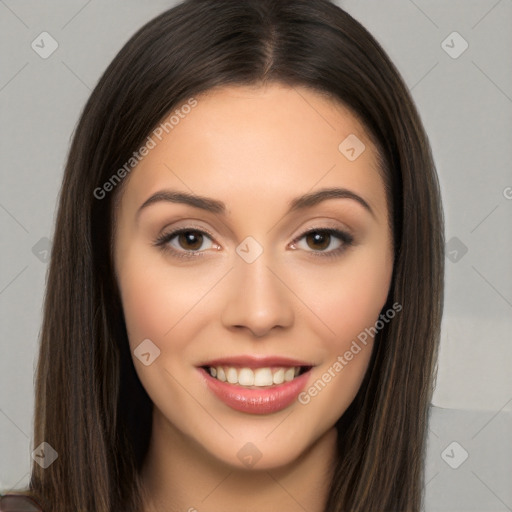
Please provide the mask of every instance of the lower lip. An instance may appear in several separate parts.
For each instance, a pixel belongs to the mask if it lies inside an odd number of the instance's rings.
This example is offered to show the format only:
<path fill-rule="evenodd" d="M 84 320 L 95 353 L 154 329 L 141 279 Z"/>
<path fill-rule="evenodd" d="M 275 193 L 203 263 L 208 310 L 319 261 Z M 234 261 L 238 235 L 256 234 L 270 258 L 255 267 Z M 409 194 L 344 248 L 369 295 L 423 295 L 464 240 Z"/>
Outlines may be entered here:
<path fill-rule="evenodd" d="M 264 387 L 260 389 L 252 389 L 221 381 L 213 377 L 203 368 L 199 368 L 203 375 L 209 388 L 220 400 L 233 409 L 241 412 L 253 414 L 270 414 L 283 410 L 294 402 L 305 386 L 310 374 L 310 370 L 288 382 L 270 387 Z"/>

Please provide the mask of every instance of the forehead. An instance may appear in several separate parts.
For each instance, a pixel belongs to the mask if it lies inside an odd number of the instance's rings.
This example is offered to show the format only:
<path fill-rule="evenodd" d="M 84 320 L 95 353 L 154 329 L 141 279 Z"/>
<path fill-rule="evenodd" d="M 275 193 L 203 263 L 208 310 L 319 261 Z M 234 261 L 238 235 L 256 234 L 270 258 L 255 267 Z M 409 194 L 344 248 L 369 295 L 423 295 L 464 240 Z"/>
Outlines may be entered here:
<path fill-rule="evenodd" d="M 340 103 L 308 88 L 272 84 L 264 87 L 232 86 L 214 89 L 196 97 L 196 106 L 182 111 L 165 130 L 160 129 L 161 137 L 149 134 L 155 145 L 131 172 L 124 186 L 122 202 L 133 209 L 158 190 L 167 187 L 218 198 L 236 207 L 258 209 L 288 202 L 292 198 L 318 188 L 333 186 L 343 186 L 365 196 L 378 213 L 385 214 L 384 191 L 376 151 L 364 127 L 352 113 Z M 354 161 L 346 151 L 352 145 L 360 154 Z"/>

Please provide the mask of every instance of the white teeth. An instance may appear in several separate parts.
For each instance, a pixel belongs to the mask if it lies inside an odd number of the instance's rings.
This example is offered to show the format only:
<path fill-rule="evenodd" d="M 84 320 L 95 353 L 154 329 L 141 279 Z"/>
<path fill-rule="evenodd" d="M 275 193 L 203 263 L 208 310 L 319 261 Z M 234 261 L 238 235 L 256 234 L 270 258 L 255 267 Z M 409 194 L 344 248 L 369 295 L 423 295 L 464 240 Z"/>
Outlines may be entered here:
<path fill-rule="evenodd" d="M 227 381 L 232 384 L 234 384 L 238 383 L 238 374 L 235 368 L 228 368 L 226 375 L 227 377 Z"/>
<path fill-rule="evenodd" d="M 281 384 L 284 382 L 284 378 L 285 372 L 283 368 L 281 368 L 275 372 L 273 376 L 273 383 L 276 384 Z"/>
<path fill-rule="evenodd" d="M 294 368 L 290 368 L 285 371 L 284 378 L 286 382 L 292 381 L 295 375 L 295 370 Z"/>
<path fill-rule="evenodd" d="M 270 368 L 258 368 L 254 373 L 254 386 L 269 386 L 273 384 L 273 379 L 272 372 Z"/>
<path fill-rule="evenodd" d="M 227 380 L 226 377 L 225 373 L 222 367 L 217 367 L 217 379 L 224 382 Z"/>
<path fill-rule="evenodd" d="M 248 368 L 244 368 L 239 371 L 238 376 L 238 383 L 241 385 L 246 386 L 250 386 L 254 385 L 255 380 L 255 376 L 253 371 Z"/>
<path fill-rule="evenodd" d="M 299 375 L 300 371 L 300 367 L 280 367 L 272 369 L 268 367 L 255 369 L 245 368 L 224 367 L 218 366 L 209 368 L 209 372 L 211 376 L 223 382 L 227 382 L 231 384 L 237 384 L 242 386 L 253 387 L 251 386 L 263 387 L 282 384 L 285 382 L 289 382 Z"/>

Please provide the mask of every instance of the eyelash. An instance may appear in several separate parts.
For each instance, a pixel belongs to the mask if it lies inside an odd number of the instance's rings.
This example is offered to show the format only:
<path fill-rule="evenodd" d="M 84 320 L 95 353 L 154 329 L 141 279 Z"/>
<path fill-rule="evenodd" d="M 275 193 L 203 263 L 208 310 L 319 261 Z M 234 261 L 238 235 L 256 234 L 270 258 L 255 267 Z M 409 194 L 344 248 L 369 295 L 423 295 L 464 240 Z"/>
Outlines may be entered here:
<path fill-rule="evenodd" d="M 201 257 L 203 256 L 202 251 L 179 251 L 167 245 L 172 239 L 181 234 L 189 232 L 198 233 L 206 235 L 213 240 L 213 235 L 205 230 L 192 227 L 187 227 L 178 229 L 169 233 L 164 233 L 155 240 L 154 245 L 161 248 L 161 250 L 171 253 L 174 257 L 187 259 Z M 333 258 L 340 256 L 346 249 L 354 243 L 354 237 L 347 232 L 332 228 L 313 228 L 303 233 L 292 241 L 292 244 L 295 244 L 307 235 L 314 233 L 321 233 L 331 235 L 339 239 L 343 244 L 336 249 L 329 251 L 311 251 L 315 256 Z"/>

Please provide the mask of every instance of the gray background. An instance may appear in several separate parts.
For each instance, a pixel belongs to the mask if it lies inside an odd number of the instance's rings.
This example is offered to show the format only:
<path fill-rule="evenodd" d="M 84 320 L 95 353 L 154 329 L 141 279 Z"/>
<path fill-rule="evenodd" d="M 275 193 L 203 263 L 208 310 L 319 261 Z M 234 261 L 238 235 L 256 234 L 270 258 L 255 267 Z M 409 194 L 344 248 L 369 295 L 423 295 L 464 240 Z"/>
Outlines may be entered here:
<path fill-rule="evenodd" d="M 426 511 L 512 511 L 512 271 L 512 171 L 511 129 L 512 125 L 512 0 L 379 0 L 350 0 L 337 2 L 372 32 L 398 66 L 416 101 L 431 142 L 440 179 L 445 210 L 447 250 L 446 297 L 438 380 L 433 404 L 426 477 Z M 51 242 L 56 201 L 70 139 L 83 105 L 100 75 L 127 39 L 145 22 L 176 3 L 171 1 L 113 0 L 0 1 L 0 132 L 2 180 L 0 195 L 1 255 L 0 280 L 1 334 L 0 369 L 0 491 L 27 484 L 32 450 L 33 383 L 47 264 L 47 250 Z M 58 42 L 58 49 L 45 60 L 32 48 L 45 30 Z"/>

